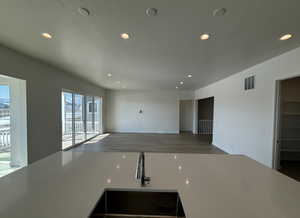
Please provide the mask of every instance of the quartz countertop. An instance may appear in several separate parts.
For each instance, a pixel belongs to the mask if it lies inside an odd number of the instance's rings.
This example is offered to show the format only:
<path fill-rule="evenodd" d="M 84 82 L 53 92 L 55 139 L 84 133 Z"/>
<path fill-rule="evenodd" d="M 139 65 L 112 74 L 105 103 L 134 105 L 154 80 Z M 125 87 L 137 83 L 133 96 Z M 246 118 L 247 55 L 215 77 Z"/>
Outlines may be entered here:
<path fill-rule="evenodd" d="M 187 218 L 300 218 L 300 183 L 262 165 L 247 157 L 240 155 L 173 154 L 151 153 L 145 153 L 146 175 L 151 177 L 151 184 L 142 188 L 134 178 L 138 153 L 78 152 L 66 151 L 68 152 L 59 152 L 7 176 L 0 178 L 0 218 L 87 218 L 103 192 L 106 188 L 129 189 L 178 190 Z"/>

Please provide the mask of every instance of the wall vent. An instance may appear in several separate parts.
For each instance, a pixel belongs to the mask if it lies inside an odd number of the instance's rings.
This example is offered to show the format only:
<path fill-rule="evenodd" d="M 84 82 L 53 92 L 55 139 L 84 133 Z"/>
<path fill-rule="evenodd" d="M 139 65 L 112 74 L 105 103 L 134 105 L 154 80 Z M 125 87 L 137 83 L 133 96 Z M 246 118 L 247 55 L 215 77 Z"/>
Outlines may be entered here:
<path fill-rule="evenodd" d="M 250 90 L 255 88 L 255 76 L 251 76 L 246 78 L 245 77 L 244 86 L 244 90 Z"/>

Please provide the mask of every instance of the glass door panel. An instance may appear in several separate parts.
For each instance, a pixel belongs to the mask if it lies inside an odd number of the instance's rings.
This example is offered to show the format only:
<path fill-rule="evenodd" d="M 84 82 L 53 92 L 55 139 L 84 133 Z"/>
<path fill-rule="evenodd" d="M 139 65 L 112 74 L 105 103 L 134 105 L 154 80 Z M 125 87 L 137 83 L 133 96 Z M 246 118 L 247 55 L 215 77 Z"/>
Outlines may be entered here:
<path fill-rule="evenodd" d="M 74 97 L 74 113 L 75 131 L 75 144 L 79 143 L 85 140 L 85 135 L 84 116 L 84 96 L 79 94 L 75 94 Z"/>
<path fill-rule="evenodd" d="M 97 97 L 95 97 L 94 107 L 95 127 L 95 134 L 98 134 L 102 132 L 101 117 L 101 112 L 102 114 L 101 108 L 102 110 L 101 103 L 101 98 Z"/>
<path fill-rule="evenodd" d="M 64 92 L 62 92 L 62 145 L 63 149 L 73 145 L 73 141 L 72 137 L 73 133 L 73 127 L 72 110 L 72 106 L 73 98 L 72 93 Z"/>
<path fill-rule="evenodd" d="M 87 138 L 92 138 L 90 137 L 94 136 L 94 115 L 93 117 L 94 109 L 94 97 L 90 96 L 87 96 L 86 99 L 86 117 L 87 123 L 86 121 L 87 130 L 86 132 Z"/>

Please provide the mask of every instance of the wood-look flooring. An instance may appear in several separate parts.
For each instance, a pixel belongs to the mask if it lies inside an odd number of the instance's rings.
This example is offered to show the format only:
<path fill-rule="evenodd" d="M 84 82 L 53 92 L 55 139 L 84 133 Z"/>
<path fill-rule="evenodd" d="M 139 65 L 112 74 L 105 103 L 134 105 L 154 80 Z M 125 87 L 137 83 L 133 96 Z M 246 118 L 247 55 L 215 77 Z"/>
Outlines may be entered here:
<path fill-rule="evenodd" d="M 90 151 L 121 152 L 142 152 L 140 151 L 148 152 L 171 153 L 192 153 L 215 154 L 225 154 L 225 152 L 216 147 L 209 143 L 209 137 L 205 136 L 189 134 L 190 133 L 178 134 L 135 134 L 113 133 L 111 134 L 107 133 L 99 136 L 87 142 L 72 149 L 74 151 Z"/>

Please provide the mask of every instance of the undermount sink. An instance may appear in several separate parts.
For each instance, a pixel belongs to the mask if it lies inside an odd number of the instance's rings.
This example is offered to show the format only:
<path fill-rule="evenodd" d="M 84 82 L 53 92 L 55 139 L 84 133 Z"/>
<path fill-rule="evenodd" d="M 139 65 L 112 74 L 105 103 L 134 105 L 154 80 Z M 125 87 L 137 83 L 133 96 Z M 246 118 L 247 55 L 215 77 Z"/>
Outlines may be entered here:
<path fill-rule="evenodd" d="M 151 190 L 147 191 L 133 190 L 115 190 L 109 189 L 105 190 L 97 203 L 89 218 L 126 218 L 130 217 L 157 218 L 163 217 L 174 218 L 185 218 L 185 214 L 183 208 L 178 192 L 166 191 L 155 191 Z"/>

